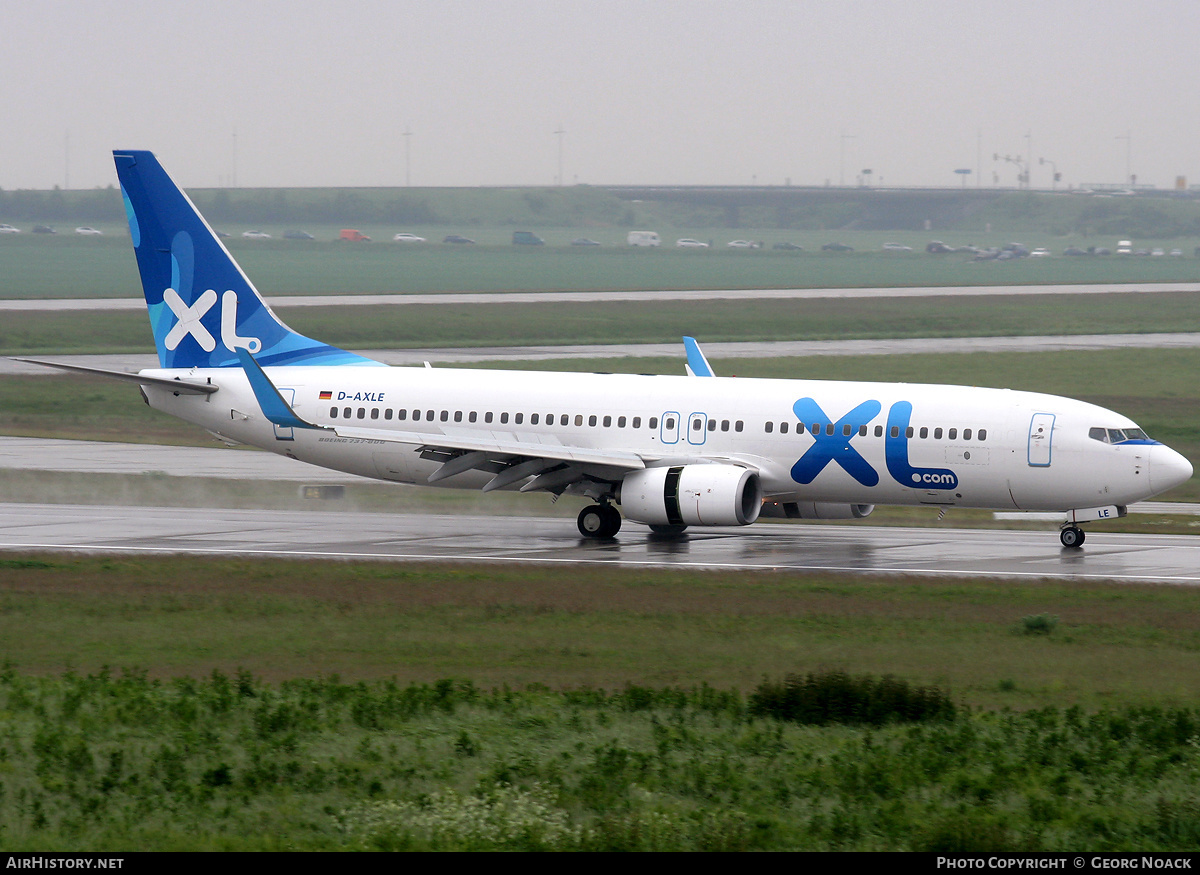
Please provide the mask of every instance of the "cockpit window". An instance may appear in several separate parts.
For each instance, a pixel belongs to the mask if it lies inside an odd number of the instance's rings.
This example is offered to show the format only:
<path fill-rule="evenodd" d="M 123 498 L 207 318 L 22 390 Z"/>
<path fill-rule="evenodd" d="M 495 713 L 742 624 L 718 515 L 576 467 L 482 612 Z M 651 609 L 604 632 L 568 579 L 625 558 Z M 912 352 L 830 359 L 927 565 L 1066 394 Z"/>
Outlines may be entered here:
<path fill-rule="evenodd" d="M 1128 441 L 1144 441 L 1149 439 L 1144 430 L 1137 428 L 1116 429 L 1110 428 L 1094 427 L 1089 429 L 1089 437 L 1094 440 L 1112 444 L 1116 444 Z"/>

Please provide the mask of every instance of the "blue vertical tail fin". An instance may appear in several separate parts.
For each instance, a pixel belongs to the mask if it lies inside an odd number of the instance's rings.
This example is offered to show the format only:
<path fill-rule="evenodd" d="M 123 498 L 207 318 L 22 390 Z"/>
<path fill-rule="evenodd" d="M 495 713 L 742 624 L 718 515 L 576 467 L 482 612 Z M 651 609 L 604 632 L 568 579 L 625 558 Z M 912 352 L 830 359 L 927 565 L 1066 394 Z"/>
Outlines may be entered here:
<path fill-rule="evenodd" d="M 165 368 L 241 367 L 237 350 L 246 349 L 261 365 L 376 365 L 380 363 L 311 339 L 292 331 L 274 314 L 185 193 L 170 178 L 151 151 L 120 150 L 113 153 L 160 363 Z"/>

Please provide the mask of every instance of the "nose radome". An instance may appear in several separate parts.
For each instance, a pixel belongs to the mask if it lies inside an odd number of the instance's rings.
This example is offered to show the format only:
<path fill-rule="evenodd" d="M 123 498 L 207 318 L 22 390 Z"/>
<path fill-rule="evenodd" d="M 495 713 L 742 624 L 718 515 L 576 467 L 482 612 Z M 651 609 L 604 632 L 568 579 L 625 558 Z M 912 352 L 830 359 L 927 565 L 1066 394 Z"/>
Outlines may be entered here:
<path fill-rule="evenodd" d="M 1148 467 L 1151 487 L 1157 495 L 1184 483 L 1192 477 L 1193 467 L 1186 457 L 1164 445 L 1155 445 L 1151 449 Z"/>

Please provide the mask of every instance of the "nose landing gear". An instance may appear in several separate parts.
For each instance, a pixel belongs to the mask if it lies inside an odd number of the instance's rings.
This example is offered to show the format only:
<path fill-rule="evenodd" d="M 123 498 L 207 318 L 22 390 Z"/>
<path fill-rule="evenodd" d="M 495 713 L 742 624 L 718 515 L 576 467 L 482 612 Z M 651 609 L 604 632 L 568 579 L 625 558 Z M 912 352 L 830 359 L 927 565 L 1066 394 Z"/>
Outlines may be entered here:
<path fill-rule="evenodd" d="M 1085 538 L 1085 532 L 1077 526 L 1071 525 L 1065 525 L 1060 532 L 1060 541 L 1065 548 L 1078 548 L 1083 545 Z"/>
<path fill-rule="evenodd" d="M 577 522 L 578 530 L 585 538 L 601 540 L 613 538 L 620 529 L 622 521 L 619 511 L 609 503 L 589 505 L 579 512 Z"/>

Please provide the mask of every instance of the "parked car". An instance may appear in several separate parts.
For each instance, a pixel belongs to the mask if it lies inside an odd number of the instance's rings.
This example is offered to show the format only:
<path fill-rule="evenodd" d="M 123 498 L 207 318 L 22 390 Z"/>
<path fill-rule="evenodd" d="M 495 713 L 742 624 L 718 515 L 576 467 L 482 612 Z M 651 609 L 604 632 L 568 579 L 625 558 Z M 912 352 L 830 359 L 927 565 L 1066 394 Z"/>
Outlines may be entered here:
<path fill-rule="evenodd" d="M 342 241 L 357 242 L 370 242 L 371 238 L 360 231 L 356 229 L 341 229 L 338 239 Z"/>
<path fill-rule="evenodd" d="M 80 226 L 74 229 L 77 235 L 90 236 L 101 236 L 103 232 L 90 226 Z"/>
<path fill-rule="evenodd" d="M 242 233 L 242 238 L 247 239 L 271 239 L 271 234 L 259 230 L 249 230 Z"/>
<path fill-rule="evenodd" d="M 885 242 L 882 247 L 884 251 L 911 252 L 912 248 L 909 246 L 893 242 Z"/>
<path fill-rule="evenodd" d="M 1050 251 L 1046 248 L 1042 247 L 1038 247 L 1030 252 L 1030 257 L 1047 257 L 1051 255 Z"/>
<path fill-rule="evenodd" d="M 757 249 L 761 248 L 761 244 L 757 242 L 744 240 L 733 240 L 726 245 L 730 248 L 739 249 Z"/>
<path fill-rule="evenodd" d="M 692 238 L 681 238 L 676 241 L 676 247 L 681 248 L 708 248 L 708 244 Z"/>
<path fill-rule="evenodd" d="M 600 246 L 600 243 L 589 238 L 577 238 L 571 242 L 571 246 Z"/>
<path fill-rule="evenodd" d="M 515 245 L 544 245 L 544 239 L 530 231 L 514 231 L 512 237 L 512 243 Z"/>
<path fill-rule="evenodd" d="M 661 241 L 657 232 L 649 231 L 630 231 L 627 235 L 627 245 L 637 247 L 658 247 Z"/>
<path fill-rule="evenodd" d="M 853 251 L 853 247 L 840 243 L 834 242 L 825 244 L 821 247 L 822 251 L 845 252 Z"/>
<path fill-rule="evenodd" d="M 788 241 L 773 243 L 772 250 L 789 251 L 803 251 L 803 247 Z"/>
<path fill-rule="evenodd" d="M 394 235 L 393 240 L 395 242 L 418 243 L 422 243 L 426 242 L 426 238 L 407 232 L 401 232 Z"/>
<path fill-rule="evenodd" d="M 950 246 L 939 240 L 934 240 L 927 244 L 926 249 L 927 253 L 935 254 L 950 253 L 954 251 L 953 247 Z"/>
<path fill-rule="evenodd" d="M 17 228 L 9 224 L 3 223 L 5 224 L 0 224 L 0 234 L 13 234 L 20 233 L 20 229 Z"/>
<path fill-rule="evenodd" d="M 443 238 L 443 243 L 460 244 L 475 244 L 474 240 L 461 235 L 453 234 Z"/>
<path fill-rule="evenodd" d="M 32 229 L 32 233 L 39 234 L 56 234 L 57 232 L 53 227 L 40 224 L 35 224 Z"/>
<path fill-rule="evenodd" d="M 314 236 L 305 231 L 293 229 L 284 232 L 283 237 L 284 239 L 293 240 L 315 240 Z"/>

